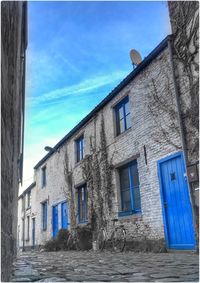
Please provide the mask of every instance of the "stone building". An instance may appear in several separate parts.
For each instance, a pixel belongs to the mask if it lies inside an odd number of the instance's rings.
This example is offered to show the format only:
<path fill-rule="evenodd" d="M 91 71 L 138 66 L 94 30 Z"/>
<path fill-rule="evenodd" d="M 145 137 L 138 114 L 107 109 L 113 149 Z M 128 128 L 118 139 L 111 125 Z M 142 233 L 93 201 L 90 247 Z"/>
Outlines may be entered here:
<path fill-rule="evenodd" d="M 35 186 L 35 183 L 32 183 L 20 196 L 18 199 L 18 227 L 17 242 L 17 246 L 18 250 L 21 247 L 24 251 L 26 246 L 34 246 L 34 222 L 33 218 L 34 214 L 32 212 L 32 202 L 33 204 L 35 200 L 34 193 L 35 191 L 33 190 Z M 32 224 L 30 224 L 30 221 L 32 221 Z M 32 230 L 29 229 L 31 228 Z"/>
<path fill-rule="evenodd" d="M 199 178 L 198 174 L 199 168 L 199 1 L 169 1 L 168 3 L 170 19 L 172 28 L 173 36 L 174 39 L 172 48 L 176 82 L 177 82 L 177 94 L 179 103 L 182 137 L 185 157 L 192 201 L 196 225 L 196 231 L 199 232 Z"/>
<path fill-rule="evenodd" d="M 118 218 L 117 226 L 123 223 L 127 231 L 127 240 L 131 242 L 135 240 L 143 242 L 148 239 L 152 243 L 159 243 L 173 249 L 195 249 L 196 246 L 191 205 L 183 155 L 182 141 L 180 133 L 174 80 L 172 74 L 172 59 L 170 55 L 171 39 L 169 35 L 102 101 L 45 156 L 34 166 L 34 201 L 32 201 L 30 226 L 34 223 L 35 246 L 43 245 L 46 241 L 56 236 L 60 228 L 70 229 L 90 223 L 95 231 L 104 225 L 111 229 L 112 219 Z"/>
<path fill-rule="evenodd" d="M 18 190 L 19 184 L 22 180 L 23 154 L 24 110 L 25 82 L 25 54 L 27 43 L 27 4 L 23 1 L 3 1 L 1 4 L 1 103 L 1 190 L 1 275 L 1 281 L 9 281 L 11 273 L 12 262 L 16 252 L 17 226 L 17 208 Z"/>

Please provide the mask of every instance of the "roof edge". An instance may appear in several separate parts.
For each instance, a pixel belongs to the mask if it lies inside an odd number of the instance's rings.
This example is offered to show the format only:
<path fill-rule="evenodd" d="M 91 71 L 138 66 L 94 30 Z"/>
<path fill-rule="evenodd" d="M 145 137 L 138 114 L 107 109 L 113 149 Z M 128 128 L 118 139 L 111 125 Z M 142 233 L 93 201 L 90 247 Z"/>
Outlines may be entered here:
<path fill-rule="evenodd" d="M 25 195 L 25 194 L 36 186 L 36 182 L 33 182 L 29 187 L 25 189 L 26 190 L 22 192 L 24 193 L 22 193 L 18 196 L 18 200 L 19 199 Z"/>

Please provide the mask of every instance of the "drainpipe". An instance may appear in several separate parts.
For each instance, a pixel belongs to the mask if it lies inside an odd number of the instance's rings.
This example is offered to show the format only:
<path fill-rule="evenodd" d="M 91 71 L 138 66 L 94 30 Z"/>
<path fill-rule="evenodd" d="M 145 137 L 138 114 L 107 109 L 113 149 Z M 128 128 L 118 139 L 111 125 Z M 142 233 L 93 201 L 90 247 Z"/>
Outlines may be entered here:
<path fill-rule="evenodd" d="M 187 182 L 188 184 L 190 200 L 191 200 L 192 208 L 193 221 L 195 229 L 195 234 L 197 246 L 198 246 L 198 238 L 196 226 L 197 221 L 194 207 L 195 207 L 195 203 L 192 192 L 192 187 L 190 183 L 188 181 L 187 169 L 188 159 L 186 144 L 184 133 L 182 120 L 181 117 L 181 112 L 179 96 L 179 92 L 176 79 L 175 72 L 175 68 L 173 60 L 172 43 L 173 38 L 171 36 L 168 41 L 169 54 L 171 67 L 172 71 L 172 77 L 174 86 L 176 103 L 178 114 L 178 124 L 179 122 L 181 141 L 183 150 L 183 154 L 186 167 Z"/>

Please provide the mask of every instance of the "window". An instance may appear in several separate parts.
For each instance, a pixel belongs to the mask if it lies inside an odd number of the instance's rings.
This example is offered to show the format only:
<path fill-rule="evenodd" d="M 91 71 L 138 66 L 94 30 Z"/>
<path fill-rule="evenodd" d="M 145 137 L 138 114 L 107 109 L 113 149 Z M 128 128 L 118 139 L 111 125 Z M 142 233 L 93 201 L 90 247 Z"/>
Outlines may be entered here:
<path fill-rule="evenodd" d="M 43 202 L 45 203 L 42 203 L 42 229 L 45 230 L 47 229 L 47 202 Z"/>
<path fill-rule="evenodd" d="M 116 122 L 116 134 L 118 135 L 122 133 L 128 129 L 129 129 L 131 125 L 130 120 L 130 116 L 129 101 L 129 97 L 127 96 L 115 106 Z"/>
<path fill-rule="evenodd" d="M 29 241 L 30 225 L 30 216 L 27 216 L 27 239 L 26 237 L 27 241 Z"/>
<path fill-rule="evenodd" d="M 120 216 L 136 213 L 141 211 L 141 203 L 140 196 L 139 183 L 139 179 L 137 167 L 137 161 L 135 160 L 125 166 L 124 166 L 119 169 L 120 182 L 121 202 L 121 208 L 122 212 L 119 213 L 119 217 Z"/>
<path fill-rule="evenodd" d="M 87 221 L 87 204 L 88 198 L 87 189 L 86 185 L 79 187 L 78 190 L 78 217 L 79 223 L 83 223 Z"/>
<path fill-rule="evenodd" d="M 43 188 L 46 184 L 46 167 L 45 165 L 42 169 L 42 186 Z"/>
<path fill-rule="evenodd" d="M 82 160 L 84 156 L 84 137 L 83 135 L 78 139 L 76 141 L 76 162 L 78 162 Z"/>
<path fill-rule="evenodd" d="M 31 204 L 31 191 L 29 191 L 27 195 L 27 208 L 30 208 Z"/>

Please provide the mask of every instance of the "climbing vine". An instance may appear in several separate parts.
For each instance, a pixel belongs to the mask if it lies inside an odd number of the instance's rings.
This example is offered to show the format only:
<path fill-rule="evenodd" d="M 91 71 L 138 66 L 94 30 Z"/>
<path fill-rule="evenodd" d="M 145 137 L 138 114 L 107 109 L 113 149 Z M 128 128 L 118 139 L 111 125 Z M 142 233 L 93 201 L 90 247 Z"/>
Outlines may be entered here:
<path fill-rule="evenodd" d="M 90 154 L 85 157 L 82 167 L 83 178 L 87 182 L 88 190 L 88 195 L 89 217 L 94 234 L 94 238 L 96 237 L 98 230 L 104 225 L 107 218 L 112 212 L 112 200 L 114 193 L 112 182 L 112 166 L 111 161 L 113 160 L 108 161 L 108 152 L 106 140 L 104 120 L 103 114 L 101 119 L 100 136 L 100 145 L 97 149 L 96 142 L 96 130 L 94 137 L 90 136 Z M 96 126 L 96 120 L 95 122 L 95 128 Z"/>
<path fill-rule="evenodd" d="M 76 227 L 76 220 L 75 205 L 73 189 L 73 175 L 72 170 L 69 170 L 69 162 L 68 158 L 67 147 L 65 152 L 64 159 L 64 174 L 66 185 L 67 186 L 63 188 L 63 191 L 65 195 L 69 205 L 69 209 L 70 225 L 72 229 Z"/>
<path fill-rule="evenodd" d="M 199 136 L 199 72 L 199 64 L 198 60 L 199 44 L 199 1 L 169 1 L 169 8 L 174 40 L 173 41 L 173 56 L 176 63 L 176 70 L 178 75 L 177 78 L 179 83 L 179 87 L 181 104 L 183 124 L 188 152 L 188 157 L 190 160 L 193 155 L 198 160 Z M 188 99 L 184 95 L 186 92 Z"/>
<path fill-rule="evenodd" d="M 160 144 L 169 144 L 177 149 L 181 149 L 180 143 L 174 139 L 174 136 L 180 137 L 180 131 L 178 121 L 178 115 L 177 110 L 176 103 L 173 91 L 173 84 L 170 80 L 169 76 L 170 70 L 169 66 L 166 63 L 165 66 L 160 66 L 160 69 L 156 76 L 156 80 L 152 78 L 148 85 L 149 92 L 147 96 L 148 100 L 147 106 L 150 114 L 153 119 L 155 126 L 154 130 L 152 133 L 152 139 L 156 142 Z M 162 86 L 159 84 L 162 80 Z M 162 119 L 159 118 L 162 117 Z"/>

